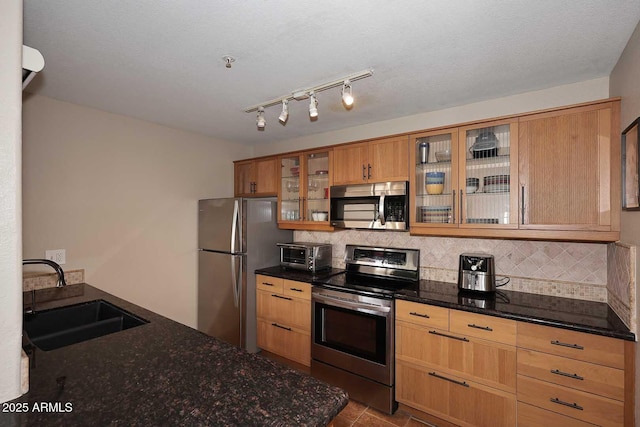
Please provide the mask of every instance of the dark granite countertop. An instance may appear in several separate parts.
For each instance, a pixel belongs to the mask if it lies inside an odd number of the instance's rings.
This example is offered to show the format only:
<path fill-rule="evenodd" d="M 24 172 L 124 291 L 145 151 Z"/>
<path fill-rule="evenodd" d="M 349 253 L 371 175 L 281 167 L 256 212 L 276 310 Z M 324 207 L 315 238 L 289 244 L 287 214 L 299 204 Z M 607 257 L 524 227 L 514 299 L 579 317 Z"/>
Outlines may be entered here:
<path fill-rule="evenodd" d="M 324 280 L 334 275 L 343 273 L 344 269 L 331 268 L 320 271 L 314 274 L 305 270 L 301 270 L 286 268 L 279 266 L 274 266 L 256 270 L 255 273 L 274 277 L 277 277 L 302 282 L 311 283 Z"/>
<path fill-rule="evenodd" d="M 39 309 L 104 299 L 150 322 L 144 325 L 47 352 L 36 350 L 35 367 L 30 372 L 30 392 L 11 402 L 27 403 L 28 413 L 0 413 L 0 425 L 45 426 L 97 425 L 110 426 L 325 426 L 347 405 L 348 397 L 344 391 L 256 354 L 251 354 L 83 283 L 83 295 L 40 304 Z M 61 402 L 57 412 L 36 412 L 32 409 L 41 402 Z"/>
<path fill-rule="evenodd" d="M 397 291 L 394 295 L 397 299 L 401 299 L 516 320 L 612 337 L 626 340 L 635 341 L 635 336 L 606 303 L 597 302 L 503 290 L 498 290 L 495 295 L 470 292 L 460 293 L 456 284 L 432 281 L 421 280 L 418 286 Z"/>

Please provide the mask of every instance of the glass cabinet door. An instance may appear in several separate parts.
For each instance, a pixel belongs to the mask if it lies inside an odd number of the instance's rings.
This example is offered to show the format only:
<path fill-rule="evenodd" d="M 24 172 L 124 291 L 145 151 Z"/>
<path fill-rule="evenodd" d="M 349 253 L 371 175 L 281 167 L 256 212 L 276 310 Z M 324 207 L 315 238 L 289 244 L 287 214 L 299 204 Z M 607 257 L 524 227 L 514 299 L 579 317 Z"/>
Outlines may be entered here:
<path fill-rule="evenodd" d="M 281 168 L 280 179 L 280 221 L 298 221 L 302 219 L 302 199 L 301 195 L 303 190 L 300 176 L 303 172 L 301 169 L 301 156 L 299 155 L 280 157 Z"/>
<path fill-rule="evenodd" d="M 329 151 L 315 152 L 305 153 L 306 189 L 306 196 L 304 199 L 305 210 L 304 219 L 307 221 L 324 222 L 328 222 L 329 218 Z"/>
<path fill-rule="evenodd" d="M 462 208 L 460 222 L 464 226 L 500 225 L 517 224 L 517 165 L 512 160 L 512 138 L 517 137 L 512 131 L 513 123 L 504 121 L 485 124 L 480 127 L 470 127 L 462 128 L 460 132 L 460 164 L 465 166 L 461 168 L 459 195 Z"/>
<path fill-rule="evenodd" d="M 415 201 L 415 224 L 428 224 L 440 226 L 456 223 L 455 214 L 456 193 L 458 178 L 456 159 L 458 134 L 456 129 L 437 133 L 427 133 L 414 136 L 411 140 L 414 146 L 414 152 L 411 157 L 415 159 L 415 184 L 410 191 L 415 195 L 411 198 Z"/>

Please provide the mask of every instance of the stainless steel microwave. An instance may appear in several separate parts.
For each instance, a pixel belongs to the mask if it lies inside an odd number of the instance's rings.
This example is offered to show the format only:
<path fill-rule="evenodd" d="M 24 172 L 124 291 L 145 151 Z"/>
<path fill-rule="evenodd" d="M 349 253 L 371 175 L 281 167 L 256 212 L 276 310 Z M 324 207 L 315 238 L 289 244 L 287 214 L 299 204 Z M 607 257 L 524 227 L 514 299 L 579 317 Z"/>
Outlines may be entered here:
<path fill-rule="evenodd" d="M 331 244 L 327 244 L 304 242 L 294 242 L 292 243 L 278 243 L 277 245 L 280 249 L 280 265 L 283 267 L 304 270 L 314 273 L 318 271 L 331 268 L 332 262 L 332 248 Z"/>
<path fill-rule="evenodd" d="M 387 182 L 381 183 L 332 186 L 330 190 L 330 222 L 332 226 L 340 228 L 359 228 L 389 230 L 408 230 L 408 216 L 409 184 L 406 180 L 397 182 Z"/>

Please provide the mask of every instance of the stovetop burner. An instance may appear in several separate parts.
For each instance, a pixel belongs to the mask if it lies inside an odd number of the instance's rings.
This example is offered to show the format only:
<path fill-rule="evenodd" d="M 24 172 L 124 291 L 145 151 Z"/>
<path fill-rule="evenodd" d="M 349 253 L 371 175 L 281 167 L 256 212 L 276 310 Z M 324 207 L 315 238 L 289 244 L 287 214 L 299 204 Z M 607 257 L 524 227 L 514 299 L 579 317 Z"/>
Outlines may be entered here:
<path fill-rule="evenodd" d="M 344 273 L 333 276 L 319 284 L 321 286 L 353 293 L 368 295 L 381 296 L 389 298 L 393 297 L 394 293 L 401 289 L 415 288 L 419 287 L 419 281 L 407 280 L 396 280 L 367 275 L 344 272 Z"/>

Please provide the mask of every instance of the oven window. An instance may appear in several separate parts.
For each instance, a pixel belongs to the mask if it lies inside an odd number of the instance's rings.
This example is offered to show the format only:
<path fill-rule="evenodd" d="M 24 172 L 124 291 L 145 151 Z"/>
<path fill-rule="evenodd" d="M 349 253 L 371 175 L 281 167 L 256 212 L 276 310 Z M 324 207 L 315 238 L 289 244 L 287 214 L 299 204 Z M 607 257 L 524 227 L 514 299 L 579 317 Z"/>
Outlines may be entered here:
<path fill-rule="evenodd" d="M 305 264 L 306 258 L 306 250 L 298 248 L 288 248 L 285 247 L 281 248 L 282 252 L 282 260 L 283 262 L 299 264 Z"/>
<path fill-rule="evenodd" d="M 378 316 L 319 303 L 315 303 L 316 314 L 315 319 L 315 340 L 318 344 L 381 364 L 386 364 L 385 344 L 386 340 L 386 317 Z"/>

